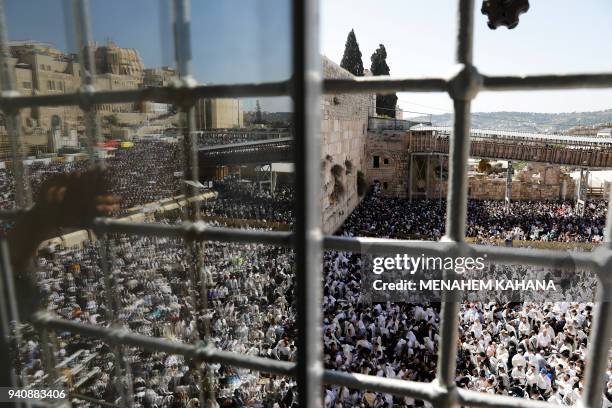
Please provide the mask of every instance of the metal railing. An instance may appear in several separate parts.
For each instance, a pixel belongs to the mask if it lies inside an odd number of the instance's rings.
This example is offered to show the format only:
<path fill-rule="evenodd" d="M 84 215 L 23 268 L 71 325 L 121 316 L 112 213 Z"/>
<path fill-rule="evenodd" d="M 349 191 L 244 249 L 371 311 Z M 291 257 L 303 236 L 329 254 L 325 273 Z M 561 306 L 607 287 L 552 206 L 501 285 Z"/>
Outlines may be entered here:
<path fill-rule="evenodd" d="M 430 401 L 436 407 L 470 406 L 479 407 L 548 407 L 549 403 L 476 392 L 457 388 L 455 382 L 459 304 L 455 294 L 446 293 L 441 312 L 441 324 L 436 381 L 427 384 L 360 374 L 352 374 L 322 369 L 321 252 L 323 248 L 360 252 L 366 245 L 370 253 L 395 251 L 445 255 L 462 254 L 487 255 L 490 262 L 547 266 L 564 269 L 585 268 L 597 273 L 600 293 L 612 291 L 612 245 L 609 241 L 592 253 L 576 253 L 518 248 L 472 246 L 465 243 L 467 176 L 471 101 L 480 90 L 533 90 L 589 88 L 612 88 L 612 73 L 559 75 L 507 76 L 490 77 L 479 74 L 472 62 L 474 0 L 458 0 L 457 65 L 447 78 L 428 77 L 414 78 L 370 77 L 343 79 L 321 79 L 316 0 L 293 0 L 293 76 L 289 81 L 255 84 L 223 85 L 197 85 L 190 75 L 189 0 L 174 0 L 176 60 L 180 81 L 176 86 L 114 91 L 95 91 L 93 77 L 84 67 L 93 67 L 91 52 L 81 46 L 82 87 L 79 92 L 65 94 L 25 96 L 17 94 L 7 63 L 8 47 L 3 4 L 0 0 L 0 64 L 3 90 L 0 99 L 0 108 L 6 113 L 17 182 L 17 207 L 22 208 L 28 203 L 20 157 L 21 130 L 18 124 L 19 110 L 24 108 L 78 104 L 85 112 L 91 154 L 97 135 L 93 111 L 95 104 L 152 101 L 175 103 L 188 118 L 184 134 L 187 148 L 187 176 L 197 181 L 197 147 L 193 137 L 193 103 L 198 98 L 269 96 L 291 95 L 295 106 L 296 221 L 295 232 L 266 232 L 206 227 L 196 216 L 182 226 L 131 223 L 104 219 L 97 220 L 92 227 L 100 237 L 115 233 L 160 236 L 180 236 L 192 241 L 258 242 L 295 248 L 298 325 L 298 357 L 296 363 L 284 362 L 219 350 L 213 347 L 184 344 L 130 333 L 117 326 L 106 328 L 77 323 L 55 317 L 43 311 L 38 312 L 35 323 L 45 330 L 64 330 L 105 340 L 120 351 L 127 346 L 178 354 L 203 362 L 220 362 L 238 367 L 297 377 L 299 405 L 305 408 L 322 407 L 322 383 L 331 383 Z M 399 92 L 447 92 L 454 102 L 455 117 L 450 149 L 449 182 L 447 205 L 447 234 L 435 247 L 424 242 L 366 238 L 323 237 L 320 229 L 319 186 L 319 99 L 321 94 Z M 599 408 L 602 402 L 603 382 L 612 328 L 611 302 L 599 301 L 596 306 L 589 346 L 585 386 L 580 407 Z M 80 42 L 82 46 L 91 42 L 91 33 L 87 0 L 73 0 Z M 4 318 L 16 319 L 18 315 L 14 297 L 1 310 Z M 612 236 L 612 210 L 608 210 L 606 238 Z M 133 400 L 129 386 L 122 397 L 123 405 L 129 406 Z M 129 375 L 129 365 L 117 364 L 117 375 Z M 10 278 L 13 272 L 5 259 L 2 272 Z M 13 218 L 16 211 L 2 213 L 4 219 Z M 102 251 L 103 265 L 108 266 L 107 251 Z"/>

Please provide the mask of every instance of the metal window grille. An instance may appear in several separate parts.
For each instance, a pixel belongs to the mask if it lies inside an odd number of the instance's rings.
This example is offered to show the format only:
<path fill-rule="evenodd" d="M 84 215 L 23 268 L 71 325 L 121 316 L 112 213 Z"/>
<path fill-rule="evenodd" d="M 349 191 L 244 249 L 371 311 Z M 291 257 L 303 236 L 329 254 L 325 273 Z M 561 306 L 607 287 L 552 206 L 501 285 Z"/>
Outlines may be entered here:
<path fill-rule="evenodd" d="M 468 253 L 474 256 L 486 256 L 493 263 L 514 263 L 561 268 L 580 268 L 597 273 L 601 294 L 612 291 L 612 208 L 608 212 L 605 243 L 593 253 L 581 253 L 499 247 L 472 246 L 464 242 L 467 200 L 467 171 L 471 101 L 479 91 L 541 90 L 587 88 L 612 88 L 612 73 L 514 76 L 484 76 L 477 71 L 472 60 L 474 0 L 458 0 L 458 23 L 455 72 L 448 77 L 397 78 L 371 77 L 344 79 L 321 79 L 318 41 L 318 0 L 293 0 L 293 76 L 287 81 L 254 84 L 222 85 L 197 85 L 190 75 L 189 0 L 174 0 L 176 62 L 181 83 L 177 86 L 115 91 L 95 91 L 93 74 L 84 67 L 93 67 L 91 51 L 85 46 L 92 40 L 87 0 L 72 0 L 81 53 L 82 87 L 77 93 L 23 96 L 17 92 L 7 63 L 8 51 L 7 32 L 3 4 L 0 0 L 0 71 L 3 91 L 0 97 L 0 108 L 5 111 L 17 186 L 17 210 L 29 204 L 28 192 L 25 187 L 20 145 L 21 135 L 18 119 L 20 109 L 45 106 L 76 105 L 84 109 L 91 155 L 97 135 L 93 105 L 98 104 L 155 101 L 177 104 L 189 118 L 185 133 L 188 177 L 197 181 L 197 164 L 196 143 L 191 136 L 194 129 L 193 106 L 197 98 L 269 96 L 292 96 L 295 108 L 296 224 L 294 233 L 247 231 L 203 226 L 195 214 L 192 222 L 179 226 L 123 222 L 110 219 L 97 219 L 92 227 L 102 236 L 112 233 L 140 235 L 181 237 L 198 242 L 210 240 L 243 243 L 254 242 L 294 247 L 296 255 L 298 330 L 298 363 L 284 362 L 219 350 L 211 346 L 188 345 L 135 334 L 116 328 L 107 329 L 57 318 L 40 311 L 35 322 L 44 330 L 62 330 L 102 339 L 116 347 L 135 346 L 146 350 L 167 352 L 206 362 L 214 362 L 297 378 L 299 403 L 306 408 L 321 406 L 322 383 L 342 385 L 430 401 L 435 407 L 467 406 L 482 407 L 531 408 L 553 406 L 548 403 L 483 393 L 457 388 L 454 382 L 457 356 L 458 302 L 454 296 L 446 292 L 441 311 L 441 330 L 436 381 L 427 384 L 323 369 L 321 336 L 320 283 L 321 249 L 331 249 L 358 252 L 366 244 L 372 252 L 383 251 L 424 252 L 441 255 Z M 319 193 L 319 94 L 380 92 L 448 92 L 454 103 L 454 125 L 450 148 L 449 182 L 447 206 L 447 234 L 436 247 L 417 241 L 322 236 L 317 205 Z M 600 408 L 603 390 L 603 381 L 612 331 L 611 302 L 599 301 L 595 310 L 586 369 L 586 384 L 580 405 L 587 408 Z M 14 319 L 18 316 L 14 296 L 10 296 L 8 306 L 1 311 Z M 15 217 L 15 211 L 2 212 L 2 220 Z M 6 261 L 2 269 L 9 278 L 13 274 Z M 129 388 L 124 403 L 130 405 L 131 395 Z"/>

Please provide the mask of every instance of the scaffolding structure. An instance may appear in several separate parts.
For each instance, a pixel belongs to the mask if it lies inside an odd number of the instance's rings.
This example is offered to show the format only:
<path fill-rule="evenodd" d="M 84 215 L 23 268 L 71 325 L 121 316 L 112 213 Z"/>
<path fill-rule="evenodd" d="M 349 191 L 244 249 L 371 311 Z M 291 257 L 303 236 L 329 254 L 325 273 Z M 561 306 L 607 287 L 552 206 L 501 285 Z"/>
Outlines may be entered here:
<path fill-rule="evenodd" d="M 261 191 L 263 190 L 263 186 L 267 185 L 269 191 L 274 198 L 275 194 L 277 181 L 277 174 L 274 170 L 272 162 L 267 164 L 256 165 L 254 169 L 256 178 L 256 182 L 258 190 Z"/>
<path fill-rule="evenodd" d="M 508 161 L 507 164 L 506 177 L 505 200 L 505 209 L 507 213 L 508 211 L 509 213 L 512 196 L 512 185 L 513 175 L 514 173 L 513 168 L 512 161 Z"/>
<path fill-rule="evenodd" d="M 589 172 L 589 168 L 581 168 L 579 177 L 578 182 L 576 188 L 576 197 L 575 208 L 576 214 L 580 216 L 584 216 L 585 209 L 586 207 L 588 186 Z"/>
<path fill-rule="evenodd" d="M 108 265 L 112 252 L 105 243 L 107 234 L 183 237 L 195 247 L 206 241 L 247 243 L 254 242 L 294 248 L 297 295 L 297 362 L 279 361 L 217 349 L 209 344 L 187 344 L 135 334 L 115 324 L 107 328 L 66 320 L 40 310 L 33 321 L 41 331 L 43 341 L 53 331 L 65 331 L 106 341 L 118 351 L 117 375 L 130 377 L 129 366 L 120 352 L 127 347 L 178 354 L 199 362 L 222 364 L 297 378 L 299 407 L 306 408 L 322 407 L 322 384 L 327 383 L 430 401 L 434 407 L 538 408 L 553 407 L 550 403 L 489 394 L 459 388 L 455 385 L 459 304 L 456 293 L 446 292 L 443 297 L 436 381 L 423 383 L 323 369 L 320 272 L 322 249 L 362 252 L 367 245 L 369 253 L 425 253 L 437 256 L 486 256 L 491 263 L 517 263 L 573 270 L 577 268 L 594 271 L 599 279 L 599 294 L 612 293 L 612 245 L 609 241 L 612 229 L 612 211 L 608 211 L 605 243 L 593 253 L 469 245 L 464 241 L 467 215 L 467 168 L 469 149 L 471 101 L 481 91 L 549 90 L 553 89 L 612 88 L 612 73 L 486 76 L 479 73 L 472 61 L 474 0 L 458 0 L 458 25 L 455 68 L 451 76 L 441 77 L 399 78 L 367 77 L 323 80 L 320 71 L 318 5 L 317 0 L 293 0 L 292 77 L 287 81 L 230 85 L 199 85 L 190 77 L 189 0 L 174 0 L 176 60 L 180 82 L 174 86 L 124 90 L 96 91 L 93 72 L 84 71 L 82 88 L 74 93 L 26 96 L 17 92 L 7 64 L 8 42 L 3 4 L 0 0 L 0 71 L 3 92 L 0 96 L 0 107 L 6 114 L 17 187 L 17 210 L 29 205 L 19 145 L 22 139 L 18 118 L 21 109 L 45 106 L 77 105 L 84 109 L 91 156 L 99 133 L 95 123 L 95 104 L 153 101 L 177 104 L 188 120 L 184 138 L 187 149 L 186 178 L 198 181 L 197 143 L 192 134 L 195 125 L 193 105 L 198 98 L 292 96 L 295 112 L 296 223 L 294 232 L 244 230 L 210 227 L 199 221 L 197 212 L 190 214 L 191 222 L 180 225 L 134 223 L 103 218 L 95 220 L 91 227 L 101 239 L 101 257 L 109 295 L 113 290 Z M 320 98 L 321 93 L 447 92 L 454 103 L 454 123 L 449 152 L 449 180 L 446 207 L 446 236 L 434 247 L 422 241 L 393 240 L 359 237 L 322 236 L 320 222 Z M 582 408 L 601 408 L 612 326 L 612 302 L 596 302 L 587 361 L 583 396 L 578 406 Z M 87 0 L 73 0 L 81 53 L 81 67 L 93 67 L 93 57 L 86 46 L 92 39 Z M 5 327 L 8 320 L 19 321 L 18 304 L 13 287 L 8 287 L 9 299 L 0 299 Z M 5 261 L 1 269 L 6 282 L 13 282 L 6 243 L 0 245 Z M 123 406 L 130 406 L 133 396 L 131 388 L 125 387 L 121 401 Z M 43 347 L 47 369 L 52 375 L 54 365 L 51 351 Z M 3 220 L 13 219 L 17 211 L 4 211 L 0 215 Z M 71 396 L 95 403 L 87 396 Z M 445 279 L 455 273 L 447 270 Z"/>

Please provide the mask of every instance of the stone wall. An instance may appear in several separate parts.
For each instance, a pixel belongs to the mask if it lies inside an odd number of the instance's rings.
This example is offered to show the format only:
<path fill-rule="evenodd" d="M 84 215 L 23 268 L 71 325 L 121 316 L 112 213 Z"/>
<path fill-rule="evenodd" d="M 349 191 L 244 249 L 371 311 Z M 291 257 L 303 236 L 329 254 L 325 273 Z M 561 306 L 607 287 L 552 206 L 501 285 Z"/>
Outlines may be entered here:
<path fill-rule="evenodd" d="M 383 131 L 373 132 L 371 131 L 367 133 L 367 139 L 365 153 L 365 170 L 367 185 L 371 186 L 375 181 L 379 181 L 385 188 L 381 191 L 385 195 L 403 198 L 407 196 L 409 167 L 408 159 L 409 139 L 407 133 L 402 131 Z M 375 159 L 377 156 L 378 166 L 375 168 Z"/>
<path fill-rule="evenodd" d="M 536 182 L 525 181 L 514 179 L 512 182 L 512 200 L 521 201 L 556 200 L 563 198 L 563 180 L 566 184 L 565 198 L 569 200 L 574 199 L 575 184 L 570 177 L 560 179 L 560 184 L 547 184 Z M 505 199 L 505 195 L 506 183 L 505 178 L 488 178 L 485 176 L 472 176 L 469 180 L 469 198 L 479 200 L 501 200 Z"/>
<path fill-rule="evenodd" d="M 59 94 L 76 92 L 81 87 L 80 66 L 73 56 L 42 43 L 25 42 L 10 46 L 11 57 L 8 62 L 14 74 L 16 89 L 23 95 L 36 95 Z M 45 106 L 20 110 L 20 119 L 25 137 L 24 143 L 27 149 L 40 148 L 47 150 L 47 138 L 58 132 L 65 134 L 75 130 L 82 136 L 84 132 L 83 113 L 79 106 Z M 97 47 L 99 64 L 97 72 L 95 86 L 97 90 L 136 89 L 141 86 L 143 81 L 142 63 L 136 50 L 117 47 L 113 44 L 105 47 Z M 131 102 L 118 104 L 97 104 L 94 108 L 100 118 L 119 112 L 137 113 L 141 107 Z M 3 141 L 0 140 L 0 157 L 6 157 Z M 138 123 L 143 123 L 148 116 L 140 114 Z M 29 144 L 43 140 L 42 144 L 34 146 Z M 39 137 L 41 131 L 45 133 L 44 138 Z M 6 133 L 5 129 L 0 129 L 0 134 Z M 28 134 L 36 136 L 27 138 Z"/>
<path fill-rule="evenodd" d="M 413 162 L 414 170 L 410 170 L 410 139 L 408 133 L 400 130 L 394 131 L 382 131 L 368 130 L 365 141 L 364 168 L 368 187 L 376 181 L 381 182 L 383 195 L 394 197 L 409 198 L 410 178 L 412 178 L 413 199 L 447 197 L 447 173 L 448 159 L 443 157 L 441 166 L 439 155 L 415 155 Z M 560 166 L 541 163 L 530 163 L 525 169 L 515 172 L 512 184 L 512 200 L 542 200 L 573 199 L 575 195 L 576 183 L 568 174 L 562 172 Z M 506 183 L 506 173 L 486 175 L 469 170 L 468 182 L 469 198 L 479 200 L 501 200 L 505 199 Z M 442 170 L 442 179 L 439 178 Z"/>
<path fill-rule="evenodd" d="M 369 94 L 339 94 L 322 96 L 321 125 L 321 167 L 323 187 L 321 194 L 322 223 L 324 233 L 330 233 L 336 230 L 354 209 L 358 205 L 360 198 L 357 192 L 357 177 L 358 171 L 364 171 L 364 150 L 368 118 L 368 110 L 373 104 L 373 95 Z M 350 78 L 352 75 L 324 56 L 322 69 L 324 78 Z"/>
<path fill-rule="evenodd" d="M 562 173 L 559 166 L 532 163 L 525 170 L 515 172 L 512 183 L 512 200 L 517 201 L 557 200 L 562 199 L 573 200 L 575 196 L 576 182 L 566 173 Z M 496 176 L 476 173 L 471 173 L 468 178 L 468 195 L 470 199 L 481 200 L 504 200 L 506 189 L 506 177 L 505 173 Z M 439 180 L 434 179 L 430 192 L 430 197 L 435 198 L 439 197 L 438 187 L 445 198 L 447 186 L 445 180 L 439 187 Z"/>

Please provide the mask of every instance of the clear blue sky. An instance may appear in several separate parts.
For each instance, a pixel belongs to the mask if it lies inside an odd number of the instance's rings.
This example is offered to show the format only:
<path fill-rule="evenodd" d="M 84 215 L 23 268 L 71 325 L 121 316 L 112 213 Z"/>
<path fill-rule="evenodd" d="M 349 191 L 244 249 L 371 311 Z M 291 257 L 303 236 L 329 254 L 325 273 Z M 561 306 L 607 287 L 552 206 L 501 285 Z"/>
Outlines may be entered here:
<path fill-rule="evenodd" d="M 193 0 L 191 6 L 192 28 L 192 54 L 194 74 L 198 81 L 210 83 L 231 83 L 255 81 L 282 80 L 290 77 L 291 65 L 291 13 L 290 2 L 283 0 Z M 91 0 L 91 16 L 94 39 L 99 42 L 105 42 L 109 37 L 119 46 L 137 48 L 146 67 L 173 65 L 173 53 L 170 18 L 167 11 L 171 9 L 169 0 Z M 64 26 L 64 0 L 5 0 L 10 40 L 32 39 L 49 42 L 64 50 L 74 49 L 74 44 L 68 43 Z M 270 109 L 290 110 L 288 98 L 266 99 L 264 106 Z"/>
<path fill-rule="evenodd" d="M 519 26 L 513 30 L 503 28 L 493 31 L 486 28 L 486 18 L 479 11 L 481 1 L 476 0 L 475 62 L 481 71 L 490 74 L 599 71 L 612 70 L 612 1 L 539 0 L 531 2 L 531 10 L 522 16 Z M 370 56 L 379 43 L 384 43 L 389 54 L 388 61 L 393 75 L 445 74 L 454 59 L 456 0 L 421 1 L 391 0 L 321 0 L 321 51 L 335 61 L 340 62 L 348 30 L 354 28 L 363 54 L 364 66 L 370 67 Z M 194 73 L 199 82 L 224 83 L 286 79 L 290 74 L 290 2 L 285 0 L 192 0 L 192 36 Z M 110 37 L 120 46 L 138 48 L 146 66 L 172 65 L 169 17 L 160 10 L 168 7 L 168 0 L 91 0 L 94 38 L 101 43 Z M 505 110 L 551 112 L 597 110 L 612 108 L 612 90 L 587 90 L 583 91 L 481 93 L 474 103 L 474 111 L 494 111 Z M 32 39 L 50 42 L 63 49 L 68 49 L 62 7 L 65 0 L 6 0 L 10 39 Z M 414 94 L 404 93 L 399 95 L 401 108 L 436 113 L 451 109 L 450 101 L 445 94 Z M 276 98 L 264 101 L 264 107 L 271 110 L 287 110 L 287 99 Z"/>

